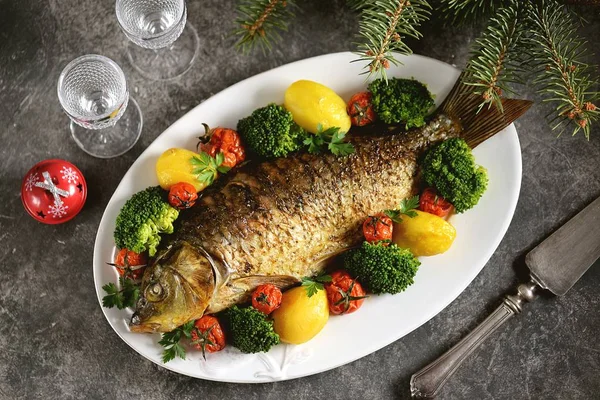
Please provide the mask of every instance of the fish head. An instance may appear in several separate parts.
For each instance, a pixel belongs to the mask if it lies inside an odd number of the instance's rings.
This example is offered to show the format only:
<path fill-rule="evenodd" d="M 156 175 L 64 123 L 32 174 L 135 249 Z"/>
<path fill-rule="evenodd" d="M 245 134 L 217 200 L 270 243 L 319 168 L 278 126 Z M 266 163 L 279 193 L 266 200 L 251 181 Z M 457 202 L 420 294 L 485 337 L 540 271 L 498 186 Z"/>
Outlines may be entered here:
<path fill-rule="evenodd" d="M 201 318 L 215 292 L 215 275 L 210 257 L 202 251 L 186 242 L 182 242 L 163 251 L 148 268 L 144 273 L 141 286 L 140 296 L 136 305 L 136 309 L 130 321 L 130 330 L 134 332 L 168 332 L 189 321 Z"/>

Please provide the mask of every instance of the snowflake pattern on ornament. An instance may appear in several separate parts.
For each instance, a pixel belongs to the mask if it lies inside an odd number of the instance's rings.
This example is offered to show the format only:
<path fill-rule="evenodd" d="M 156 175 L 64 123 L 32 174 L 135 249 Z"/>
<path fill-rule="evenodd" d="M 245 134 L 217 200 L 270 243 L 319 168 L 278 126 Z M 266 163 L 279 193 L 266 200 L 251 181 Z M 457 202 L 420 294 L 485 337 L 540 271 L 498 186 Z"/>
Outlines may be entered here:
<path fill-rule="evenodd" d="M 75 183 L 77 182 L 79 178 L 77 172 L 75 171 L 70 167 L 63 166 L 60 172 L 63 174 L 62 177 L 65 181 L 66 179 L 68 183 Z"/>
<path fill-rule="evenodd" d="M 32 191 L 33 188 L 38 180 L 38 173 L 36 172 L 31 174 L 26 178 L 25 186 L 25 190 L 28 191 Z"/>
<path fill-rule="evenodd" d="M 53 216 L 53 218 L 59 218 L 67 214 L 67 212 L 68 206 L 67 206 L 63 204 L 57 204 L 55 201 L 54 204 L 49 206 L 48 211 L 49 214 Z"/>

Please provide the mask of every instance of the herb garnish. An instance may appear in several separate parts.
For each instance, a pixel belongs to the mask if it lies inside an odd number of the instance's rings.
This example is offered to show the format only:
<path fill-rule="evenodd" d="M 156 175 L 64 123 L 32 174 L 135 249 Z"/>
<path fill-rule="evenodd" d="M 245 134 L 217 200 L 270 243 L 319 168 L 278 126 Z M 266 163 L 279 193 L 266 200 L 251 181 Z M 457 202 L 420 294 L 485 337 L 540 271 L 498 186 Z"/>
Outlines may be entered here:
<path fill-rule="evenodd" d="M 346 134 L 345 132 L 341 132 L 339 127 L 331 127 L 325 130 L 320 123 L 317 128 L 317 134 L 308 134 L 308 136 L 303 143 L 309 146 L 307 150 L 311 153 L 320 153 L 325 145 L 327 145 L 328 150 L 336 156 L 346 156 L 354 153 L 355 149 L 353 145 L 344 141 Z"/>
<path fill-rule="evenodd" d="M 197 156 L 193 156 L 190 161 L 194 167 L 192 173 L 196 175 L 196 179 L 207 186 L 211 185 L 217 177 L 219 173 L 227 173 L 231 168 L 222 165 L 224 161 L 224 154 L 220 151 L 215 157 L 211 157 L 208 153 L 202 152 Z"/>
<path fill-rule="evenodd" d="M 417 209 L 419 205 L 419 196 L 415 195 L 414 197 L 407 199 L 402 200 L 399 206 L 399 209 L 389 210 L 385 210 L 384 213 L 389 217 L 396 223 L 401 223 L 402 221 L 401 215 L 405 215 L 411 218 L 413 218 L 417 216 L 415 209 Z"/>
<path fill-rule="evenodd" d="M 308 297 L 312 297 L 319 290 L 324 290 L 324 284 L 332 281 L 331 275 L 322 275 L 312 278 L 302 278 L 302 284 L 301 286 L 305 287 Z"/>
<path fill-rule="evenodd" d="M 186 323 L 170 332 L 163 333 L 159 344 L 165 348 L 162 355 L 162 360 L 164 364 L 178 357 L 185 360 L 185 348 L 179 343 L 183 336 L 184 337 L 191 339 L 191 333 L 194 328 L 194 322 L 193 320 Z"/>
<path fill-rule="evenodd" d="M 127 307 L 133 307 L 138 300 L 140 288 L 133 280 L 122 277 L 120 277 L 119 280 L 120 291 L 113 282 L 107 284 L 102 287 L 107 294 L 102 300 L 103 307 L 111 308 L 116 306 L 119 309 L 123 309 Z"/>

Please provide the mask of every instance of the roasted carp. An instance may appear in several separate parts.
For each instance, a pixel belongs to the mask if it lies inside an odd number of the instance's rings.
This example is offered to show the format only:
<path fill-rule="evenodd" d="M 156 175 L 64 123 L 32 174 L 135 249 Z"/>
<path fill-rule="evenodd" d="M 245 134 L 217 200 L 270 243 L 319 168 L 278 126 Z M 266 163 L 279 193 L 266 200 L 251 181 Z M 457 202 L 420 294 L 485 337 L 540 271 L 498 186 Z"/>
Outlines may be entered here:
<path fill-rule="evenodd" d="M 235 170 L 204 191 L 201 200 L 192 208 L 181 213 L 175 234 L 165 237 L 156 257 L 143 276 L 140 298 L 129 327 L 134 332 L 167 332 L 206 313 L 214 313 L 248 300 L 254 288 L 263 283 L 271 283 L 283 288 L 296 284 L 303 277 L 315 275 L 323 269 L 325 261 L 362 241 L 361 225 L 366 217 L 386 209 L 395 208 L 401 200 L 415 194 L 419 184 L 418 157 L 433 143 L 453 137 L 462 137 L 473 147 L 502 129 L 527 110 L 531 102 L 509 99 L 504 101 L 504 115 L 491 108 L 476 112 L 481 99 L 469 93 L 466 85 L 457 84 L 443 104 L 425 127 L 407 132 L 395 127 L 381 127 L 379 133 L 347 135 L 357 151 L 348 157 L 338 157 L 331 154 L 314 154 L 302 153 L 262 163 L 250 163 Z"/>

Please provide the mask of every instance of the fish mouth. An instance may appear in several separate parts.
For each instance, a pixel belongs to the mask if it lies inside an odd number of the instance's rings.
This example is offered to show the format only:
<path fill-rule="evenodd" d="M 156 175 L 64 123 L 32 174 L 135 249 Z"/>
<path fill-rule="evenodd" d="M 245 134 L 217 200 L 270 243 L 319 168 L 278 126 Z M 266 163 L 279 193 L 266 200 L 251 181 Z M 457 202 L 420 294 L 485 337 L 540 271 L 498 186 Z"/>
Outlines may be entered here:
<path fill-rule="evenodd" d="M 187 322 L 202 317 L 217 289 L 225 280 L 223 270 L 228 276 L 228 270 L 207 253 L 204 249 L 192 245 L 184 241 L 161 252 L 143 276 L 140 295 L 134 312 L 129 323 L 130 332 L 145 333 L 168 332 Z M 152 289 L 158 282 L 164 291 L 158 300 L 153 295 Z"/>

